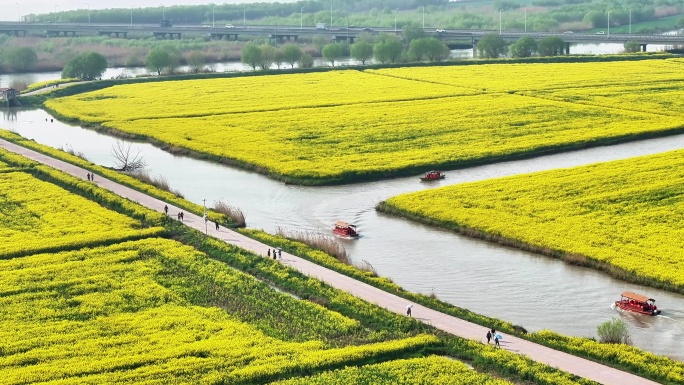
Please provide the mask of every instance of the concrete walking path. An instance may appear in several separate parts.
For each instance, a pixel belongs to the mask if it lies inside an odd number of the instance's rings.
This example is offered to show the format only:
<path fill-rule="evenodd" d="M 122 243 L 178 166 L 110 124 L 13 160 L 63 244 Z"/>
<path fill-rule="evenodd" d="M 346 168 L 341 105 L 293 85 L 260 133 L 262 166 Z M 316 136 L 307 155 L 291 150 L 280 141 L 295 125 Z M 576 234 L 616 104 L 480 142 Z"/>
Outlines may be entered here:
<path fill-rule="evenodd" d="M 501 348 L 526 356 L 534 360 L 576 375 L 607 385 L 654 385 L 658 383 L 588 360 L 549 348 L 532 342 L 504 334 L 501 344 Z M 184 223 L 188 226 L 260 255 L 266 256 L 267 250 L 272 247 L 223 227 L 217 231 L 213 222 L 205 223 L 203 217 L 188 212 L 142 193 L 99 176 L 95 174 L 94 183 L 119 195 L 156 211 L 163 212 L 165 205 L 169 206 L 169 216 L 174 219 L 178 212 L 184 211 Z M 406 314 L 407 300 L 293 255 L 283 252 L 282 263 L 295 269 L 308 276 L 316 278 L 336 288 L 396 313 Z M 485 341 L 486 328 L 413 303 L 412 315 L 418 320 L 454 335 L 478 341 Z M 0 139 L 0 147 L 60 170 L 85 180 L 90 171 Z"/>

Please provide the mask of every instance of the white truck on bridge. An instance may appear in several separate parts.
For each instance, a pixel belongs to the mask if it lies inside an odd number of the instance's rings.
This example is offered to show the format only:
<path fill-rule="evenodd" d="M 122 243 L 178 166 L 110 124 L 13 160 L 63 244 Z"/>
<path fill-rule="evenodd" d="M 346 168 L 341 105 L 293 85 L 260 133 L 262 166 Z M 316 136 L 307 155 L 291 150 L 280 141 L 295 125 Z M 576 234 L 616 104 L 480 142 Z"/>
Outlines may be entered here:
<path fill-rule="evenodd" d="M 316 25 L 316 29 L 319 30 L 327 30 L 329 29 L 325 23 L 317 23 Z"/>

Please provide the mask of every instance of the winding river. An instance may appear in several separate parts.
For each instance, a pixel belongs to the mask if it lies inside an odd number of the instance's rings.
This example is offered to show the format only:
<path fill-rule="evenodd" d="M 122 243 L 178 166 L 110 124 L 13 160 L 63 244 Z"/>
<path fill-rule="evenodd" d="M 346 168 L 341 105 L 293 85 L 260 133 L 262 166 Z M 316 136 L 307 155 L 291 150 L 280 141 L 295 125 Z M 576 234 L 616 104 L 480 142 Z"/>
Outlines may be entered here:
<path fill-rule="evenodd" d="M 191 158 L 172 155 L 146 143 L 135 143 L 133 148 L 141 148 L 151 174 L 164 176 L 174 189 L 181 191 L 187 199 L 200 204 L 206 198 L 208 205 L 219 199 L 244 210 L 248 226 L 274 232 L 278 227 L 290 230 L 305 230 L 329 234 L 334 221 L 340 219 L 358 224 L 362 236 L 359 240 L 343 242 L 355 261 L 367 261 L 383 276 L 389 277 L 407 290 L 427 294 L 434 293 L 438 298 L 479 313 L 520 324 L 532 331 L 547 329 L 574 336 L 595 336 L 596 325 L 615 317 L 623 318 L 628 323 L 634 344 L 644 349 L 684 361 L 684 296 L 620 281 L 590 269 L 568 265 L 557 260 L 485 242 L 378 213 L 373 209 L 376 203 L 395 195 L 428 188 L 550 169 L 569 167 L 684 148 L 684 134 L 658 139 L 654 139 L 450 171 L 446 179 L 432 184 L 421 184 L 416 177 L 330 187 L 307 187 L 287 185 L 250 172 Z M 43 144 L 58 148 L 71 148 L 99 165 L 111 166 L 114 161 L 109 151 L 117 139 L 55 120 L 46 111 L 39 109 L 0 109 L 0 126 Z M 655 317 L 618 313 L 610 305 L 625 290 L 638 292 L 655 298 L 664 315 Z"/>

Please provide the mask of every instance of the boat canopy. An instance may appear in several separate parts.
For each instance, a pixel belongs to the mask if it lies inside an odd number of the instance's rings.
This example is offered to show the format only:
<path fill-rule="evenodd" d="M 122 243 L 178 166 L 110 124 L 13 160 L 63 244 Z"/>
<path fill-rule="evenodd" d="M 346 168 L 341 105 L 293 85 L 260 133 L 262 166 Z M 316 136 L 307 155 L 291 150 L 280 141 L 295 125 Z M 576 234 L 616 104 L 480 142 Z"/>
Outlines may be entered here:
<path fill-rule="evenodd" d="M 645 296 L 631 292 L 623 292 L 621 297 L 626 297 L 626 298 L 635 300 L 640 302 L 644 302 L 651 301 L 655 302 L 655 300 Z"/>
<path fill-rule="evenodd" d="M 335 226 L 340 227 L 355 227 L 355 226 L 346 222 L 342 221 L 336 221 L 335 224 Z"/>

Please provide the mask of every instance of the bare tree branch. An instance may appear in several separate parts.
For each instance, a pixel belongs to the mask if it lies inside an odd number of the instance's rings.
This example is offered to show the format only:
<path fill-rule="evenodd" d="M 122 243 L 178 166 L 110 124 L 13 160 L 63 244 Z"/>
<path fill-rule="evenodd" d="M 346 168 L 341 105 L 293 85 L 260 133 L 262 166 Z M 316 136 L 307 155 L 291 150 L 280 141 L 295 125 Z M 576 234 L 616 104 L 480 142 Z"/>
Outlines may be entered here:
<path fill-rule="evenodd" d="M 135 154 L 132 153 L 132 144 L 121 141 L 117 141 L 112 147 L 111 154 L 115 160 L 115 169 L 120 171 L 129 172 L 144 169 L 147 165 L 139 148 Z"/>

